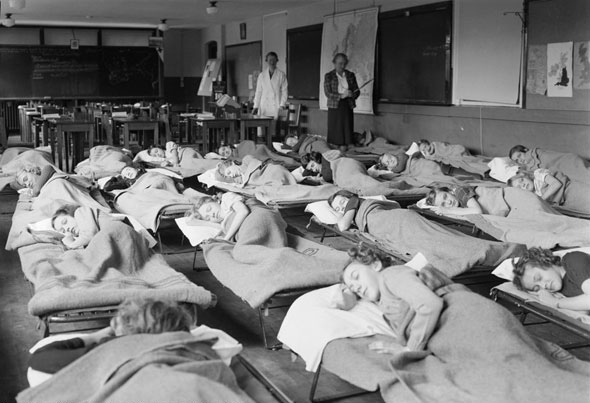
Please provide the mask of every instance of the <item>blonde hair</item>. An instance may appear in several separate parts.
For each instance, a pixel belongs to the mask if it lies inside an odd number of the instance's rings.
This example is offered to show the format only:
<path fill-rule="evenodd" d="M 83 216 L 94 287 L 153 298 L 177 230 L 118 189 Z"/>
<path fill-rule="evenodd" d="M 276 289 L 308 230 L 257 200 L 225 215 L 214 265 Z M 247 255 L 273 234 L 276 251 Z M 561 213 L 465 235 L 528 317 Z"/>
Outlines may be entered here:
<path fill-rule="evenodd" d="M 142 333 L 153 334 L 178 331 L 190 331 L 190 329 L 196 322 L 196 315 L 194 316 L 176 302 L 163 300 L 157 300 L 146 298 L 128 298 L 121 303 L 118 308 L 117 317 L 123 330 L 123 334 L 138 334 Z"/>

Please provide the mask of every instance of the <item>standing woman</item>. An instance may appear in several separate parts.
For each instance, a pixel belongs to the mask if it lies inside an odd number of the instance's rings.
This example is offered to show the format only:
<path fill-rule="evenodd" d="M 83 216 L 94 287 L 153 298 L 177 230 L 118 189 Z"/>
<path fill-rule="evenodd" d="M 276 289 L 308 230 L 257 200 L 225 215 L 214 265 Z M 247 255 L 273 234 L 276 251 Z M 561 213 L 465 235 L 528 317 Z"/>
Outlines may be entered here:
<path fill-rule="evenodd" d="M 278 57 L 276 53 L 272 51 L 266 55 L 265 60 L 268 66 L 266 69 L 259 74 L 257 82 L 254 100 L 254 106 L 253 115 L 273 117 L 277 121 L 280 111 L 286 107 L 288 95 L 288 81 L 285 73 L 277 68 Z M 273 136 L 277 127 L 273 127 L 271 135 Z"/>
<path fill-rule="evenodd" d="M 345 152 L 353 140 L 354 124 L 354 119 L 353 110 L 356 105 L 355 100 L 359 97 L 360 93 L 355 74 L 345 68 L 348 62 L 348 57 L 342 53 L 337 53 L 333 59 L 334 69 L 326 74 L 324 80 L 324 90 L 327 98 L 328 114 L 328 143 L 339 146 L 341 151 Z"/>

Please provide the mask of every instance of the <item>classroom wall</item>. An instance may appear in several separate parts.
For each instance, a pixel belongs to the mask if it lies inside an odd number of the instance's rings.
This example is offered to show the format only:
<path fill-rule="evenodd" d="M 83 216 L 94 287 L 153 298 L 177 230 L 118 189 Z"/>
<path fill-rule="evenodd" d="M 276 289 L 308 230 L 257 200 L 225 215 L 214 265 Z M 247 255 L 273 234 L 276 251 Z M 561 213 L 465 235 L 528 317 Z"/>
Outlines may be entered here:
<path fill-rule="evenodd" d="M 485 106 L 438 106 L 377 104 L 375 108 L 375 115 L 355 115 L 355 128 L 358 132 L 369 128 L 376 134 L 398 143 L 405 144 L 423 138 L 464 144 L 475 152 L 493 156 L 504 156 L 514 144 L 520 144 L 576 153 L 590 158 L 590 103 L 587 111 L 540 110 Z M 333 12 L 333 1 L 326 1 L 318 4 L 288 10 L 287 19 L 287 29 L 315 24 L 323 22 L 323 16 Z M 434 2 L 426 0 L 403 0 L 394 2 L 365 0 L 353 0 L 336 3 L 336 13 L 378 5 L 382 12 Z M 326 134 L 327 126 L 327 112 L 319 110 L 317 101 L 292 101 L 305 105 L 303 124 L 306 132 Z M 239 40 L 239 22 L 225 26 L 212 27 L 205 30 L 209 33 L 226 31 L 228 35 L 228 44 L 235 44 L 236 25 Z"/>

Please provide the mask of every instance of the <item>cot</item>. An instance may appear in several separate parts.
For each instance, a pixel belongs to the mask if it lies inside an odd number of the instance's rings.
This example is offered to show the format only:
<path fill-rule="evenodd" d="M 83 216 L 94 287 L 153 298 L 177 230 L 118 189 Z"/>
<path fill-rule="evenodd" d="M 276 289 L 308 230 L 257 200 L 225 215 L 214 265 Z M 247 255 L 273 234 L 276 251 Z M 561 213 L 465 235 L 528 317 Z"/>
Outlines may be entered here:
<path fill-rule="evenodd" d="M 319 226 L 322 230 L 320 237 L 320 243 L 323 243 L 324 239 L 329 236 L 335 236 L 342 237 L 356 243 L 362 242 L 372 248 L 392 257 L 395 263 L 402 265 L 412 259 L 409 254 L 387 248 L 373 237 L 369 234 L 358 230 L 350 230 L 342 231 L 335 225 L 322 223 L 317 217 L 313 216 L 309 220 L 308 230 L 312 224 Z M 491 273 L 492 268 L 484 266 L 475 266 L 465 272 L 458 275 L 453 278 L 455 282 L 469 286 L 474 286 L 482 284 L 498 283 L 498 280 Z"/>
<path fill-rule="evenodd" d="M 547 323 L 551 323 L 560 327 L 580 337 L 581 341 L 560 346 L 565 349 L 572 349 L 590 346 L 590 324 L 577 319 L 567 314 L 562 310 L 555 309 L 547 306 L 526 292 L 518 290 L 512 282 L 505 282 L 491 289 L 490 295 L 496 302 L 503 302 L 514 306 L 518 308 L 515 314 L 520 316 L 521 323 L 526 326 Z M 526 323 L 526 318 L 531 314 L 543 320 L 540 322 Z"/>

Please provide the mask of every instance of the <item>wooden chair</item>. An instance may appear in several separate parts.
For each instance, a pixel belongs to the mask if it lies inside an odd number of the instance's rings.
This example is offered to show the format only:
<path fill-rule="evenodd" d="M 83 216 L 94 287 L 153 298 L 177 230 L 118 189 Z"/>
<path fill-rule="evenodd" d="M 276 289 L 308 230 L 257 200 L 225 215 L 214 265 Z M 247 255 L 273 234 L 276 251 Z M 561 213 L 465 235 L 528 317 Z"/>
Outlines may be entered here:
<path fill-rule="evenodd" d="M 0 147 L 2 147 L 6 148 L 8 144 L 8 139 L 6 121 L 4 117 L 0 115 Z"/>

